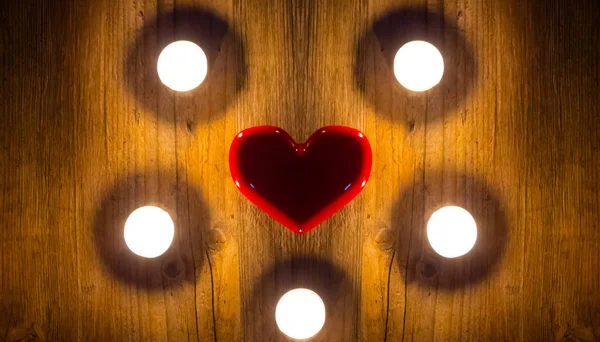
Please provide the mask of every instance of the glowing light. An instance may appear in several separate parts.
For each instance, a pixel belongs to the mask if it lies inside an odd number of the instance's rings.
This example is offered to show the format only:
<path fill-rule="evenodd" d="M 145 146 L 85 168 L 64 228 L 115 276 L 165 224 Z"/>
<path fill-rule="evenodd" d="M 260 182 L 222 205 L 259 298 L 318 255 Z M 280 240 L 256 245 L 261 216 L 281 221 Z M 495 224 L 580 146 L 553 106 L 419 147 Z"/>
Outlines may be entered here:
<path fill-rule="evenodd" d="M 169 214 L 165 211 L 157 207 L 149 206 L 139 208 L 132 212 L 125 223 L 124 232 L 125 241 L 130 250 L 137 255 L 147 258 L 155 258 L 167 251 L 171 244 L 174 236 L 174 224 Z"/>
<path fill-rule="evenodd" d="M 477 228 L 476 223 L 471 214 L 466 210 L 462 208 L 454 206 L 448 206 L 440 209 L 433 213 L 427 224 L 427 234 L 429 242 L 432 248 L 440 255 L 447 258 L 454 258 L 464 255 L 470 251 L 476 243 L 477 237 Z"/>
<path fill-rule="evenodd" d="M 314 336 L 321 330 L 325 322 L 326 313 L 325 312 L 325 306 L 318 294 L 308 289 L 299 288 L 287 292 L 279 301 L 276 308 L 276 322 L 280 330 L 289 337 L 295 339 L 306 339 Z"/>
<path fill-rule="evenodd" d="M 207 74 L 208 68 L 208 63 L 207 58 L 204 52 L 199 46 L 192 42 L 186 41 L 177 41 L 168 45 L 161 53 L 158 59 L 157 70 L 160 80 L 168 87 L 176 91 L 183 92 L 192 90 L 201 84 L 204 80 Z"/>
<path fill-rule="evenodd" d="M 441 81 L 444 71 L 444 63 L 442 55 L 436 47 L 429 43 L 424 41 L 412 41 L 402 46 L 398 51 L 395 57 L 394 64 L 394 72 L 397 79 L 405 88 L 417 92 L 429 90 Z"/>

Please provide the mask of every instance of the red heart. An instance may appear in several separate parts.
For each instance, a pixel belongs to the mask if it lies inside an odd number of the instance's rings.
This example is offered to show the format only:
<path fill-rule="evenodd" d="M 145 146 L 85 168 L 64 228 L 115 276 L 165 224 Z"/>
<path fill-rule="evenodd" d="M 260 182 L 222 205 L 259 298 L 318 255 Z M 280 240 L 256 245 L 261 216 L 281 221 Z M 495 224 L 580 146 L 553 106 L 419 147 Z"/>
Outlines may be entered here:
<path fill-rule="evenodd" d="M 356 129 L 340 126 L 330 126 L 319 129 L 304 143 L 297 143 L 282 129 L 272 126 L 258 126 L 244 130 L 236 136 L 231 145 L 229 159 L 230 169 L 234 182 L 243 194 L 261 209 L 292 231 L 299 234 L 307 232 L 332 215 L 356 197 L 365 185 L 371 172 L 372 156 L 370 144 L 364 135 Z"/>

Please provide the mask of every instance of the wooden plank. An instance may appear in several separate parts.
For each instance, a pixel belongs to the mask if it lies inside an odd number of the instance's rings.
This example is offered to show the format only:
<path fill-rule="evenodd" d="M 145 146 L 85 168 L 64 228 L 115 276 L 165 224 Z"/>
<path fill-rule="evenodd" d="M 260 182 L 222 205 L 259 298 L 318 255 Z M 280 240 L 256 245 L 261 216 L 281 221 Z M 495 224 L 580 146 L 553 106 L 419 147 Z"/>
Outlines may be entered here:
<path fill-rule="evenodd" d="M 219 1 L 215 0 L 85 1 L 1 3 L 0 77 L 2 97 L 0 135 L 0 340 L 128 340 L 265 341 L 286 340 L 274 323 L 274 307 L 279 296 L 294 286 L 312 287 L 323 296 L 329 316 L 316 341 L 540 340 L 593 341 L 600 337 L 600 226 L 600 119 L 600 29 L 600 5 L 593 1 L 385 0 Z M 240 129 L 265 124 L 280 126 L 301 141 L 323 125 L 340 124 L 358 128 L 368 136 L 374 151 L 373 175 L 362 195 L 308 235 L 295 236 L 240 195 L 230 179 L 227 162 L 229 143 Z M 440 258 L 429 248 L 424 229 L 430 213 L 445 203 L 461 205 L 474 214 L 479 226 L 479 243 L 469 256 L 453 261 Z M 142 261 L 128 252 L 121 236 L 124 220 L 133 209 L 144 204 L 162 205 L 174 217 L 177 228 L 174 245 L 163 257 Z M 154 70 L 161 47 L 176 39 L 198 40 L 208 55 L 211 72 L 203 85 L 189 94 L 175 94 L 161 85 Z M 397 48 L 411 38 L 434 41 L 444 55 L 446 71 L 442 84 L 427 93 L 409 93 L 395 81 L 391 65 Z"/>
<path fill-rule="evenodd" d="M 570 212 L 579 219 L 590 218 L 591 212 L 577 203 L 584 198 L 598 198 L 595 187 L 581 187 L 591 181 L 572 173 L 570 180 L 562 179 L 550 165 L 566 166 L 551 155 L 593 153 L 589 145 L 594 139 L 590 135 L 574 140 L 553 138 L 563 136 L 560 117 L 564 116 L 596 126 L 588 121 L 595 111 L 595 104 L 579 105 L 589 91 L 597 92 L 597 85 L 590 84 L 592 78 L 565 74 L 564 69 L 570 62 L 553 53 L 541 67 L 539 56 L 527 54 L 533 45 L 544 56 L 548 44 L 531 42 L 528 38 L 533 35 L 547 39 L 564 52 L 560 22 L 578 23 L 570 27 L 570 35 L 578 49 L 568 51 L 589 67 L 598 52 L 589 50 L 586 44 L 599 38 L 590 28 L 592 15 L 557 4 L 542 6 L 546 11 L 539 15 L 538 6 L 504 2 L 435 2 L 420 5 L 426 11 L 428 39 L 435 39 L 437 34 L 436 13 L 442 13 L 445 27 L 442 44 L 447 70 L 442 88 L 427 97 L 424 138 L 410 147 L 422 152 L 422 159 L 413 164 L 412 159 L 407 159 L 408 168 L 422 173 L 406 182 L 406 194 L 400 196 L 399 216 L 402 223 L 409 221 L 407 229 L 401 223 L 396 246 L 392 253 L 398 260 L 398 266 L 391 264 L 387 334 L 388 340 L 545 340 L 577 338 L 585 339 L 594 336 L 597 317 L 597 296 L 587 294 L 584 299 L 567 290 L 561 294 L 549 290 L 566 279 L 556 275 L 557 265 L 567 262 L 558 254 L 547 250 L 578 248 L 581 252 L 580 273 L 570 275 L 588 284 L 597 283 L 593 269 L 597 259 L 595 218 L 578 228 L 586 230 L 586 247 L 563 235 L 571 236 L 573 228 L 559 212 Z M 435 207 L 445 203 L 457 203 L 469 208 L 480 220 L 479 253 L 461 263 L 451 264 L 438 259 L 426 244 L 423 230 L 427 218 Z M 414 111 L 405 101 L 393 106 L 386 95 L 377 95 L 374 102 L 391 112 Z M 565 102 L 549 104 L 546 98 L 553 92 L 572 94 L 566 101 L 578 106 L 569 110 L 561 109 Z M 468 53 L 454 36 L 456 32 L 467 37 L 477 63 L 470 65 Z M 525 27 L 540 25 L 556 34 L 544 36 Z M 384 76 L 369 68 L 370 81 L 381 83 Z M 585 166 L 597 168 L 598 157 L 586 157 Z M 390 3 L 382 2 L 380 12 L 389 14 Z M 553 278 L 552 285 L 540 286 L 540 279 Z M 564 202 L 568 193 L 575 197 L 571 203 Z M 497 18 L 513 18 L 515 22 L 501 22 Z M 574 195 L 571 188 L 588 189 Z M 468 86 L 472 82 L 477 86 L 472 94 Z M 545 262 L 550 254 L 557 259 L 552 262 Z M 454 105 L 466 100 L 462 109 Z M 386 264 L 381 261 L 379 269 L 386 270 Z M 561 239 L 549 238 L 555 234 L 561 235 Z M 577 169 L 586 168 L 579 161 Z M 590 72 L 597 75 L 596 65 Z"/>

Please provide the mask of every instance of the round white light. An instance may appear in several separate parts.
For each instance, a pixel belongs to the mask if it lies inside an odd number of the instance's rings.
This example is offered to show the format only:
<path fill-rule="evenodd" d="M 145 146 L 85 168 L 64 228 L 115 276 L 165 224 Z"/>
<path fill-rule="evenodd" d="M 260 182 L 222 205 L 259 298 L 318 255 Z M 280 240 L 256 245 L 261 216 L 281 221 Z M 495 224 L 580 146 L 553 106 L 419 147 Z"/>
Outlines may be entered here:
<path fill-rule="evenodd" d="M 279 301 L 276 308 L 276 322 L 280 330 L 286 335 L 291 338 L 300 340 L 312 337 L 320 331 L 325 322 L 325 306 L 319 295 L 309 289 L 299 288 L 290 291 L 283 295 Z"/>
<path fill-rule="evenodd" d="M 174 236 L 174 224 L 169 214 L 165 211 L 157 207 L 150 206 L 146 206 L 137 209 L 130 214 L 125 224 L 124 233 L 125 242 L 131 251 L 140 256 L 147 258 L 155 258 L 167 251 L 171 244 Z"/>
<path fill-rule="evenodd" d="M 444 71 L 444 62 L 441 54 L 437 48 L 428 42 L 422 41 L 411 41 L 402 46 L 398 51 L 395 57 L 394 64 L 394 72 L 397 79 L 405 88 L 417 92 L 429 90 L 441 81 Z"/>
<path fill-rule="evenodd" d="M 440 255 L 447 258 L 454 258 L 467 254 L 473 247 L 477 239 L 477 229 L 475 220 L 469 212 L 462 208 L 454 206 L 448 206 L 440 209 L 433 213 L 427 224 L 427 234 L 429 242 L 432 248 Z"/>
<path fill-rule="evenodd" d="M 204 80 L 207 74 L 208 68 L 208 63 L 207 58 L 204 52 L 199 46 L 192 42 L 188 41 L 177 41 L 168 45 L 161 53 L 158 59 L 157 70 L 160 80 L 168 87 L 176 91 L 183 92 L 191 90 L 200 85 Z"/>

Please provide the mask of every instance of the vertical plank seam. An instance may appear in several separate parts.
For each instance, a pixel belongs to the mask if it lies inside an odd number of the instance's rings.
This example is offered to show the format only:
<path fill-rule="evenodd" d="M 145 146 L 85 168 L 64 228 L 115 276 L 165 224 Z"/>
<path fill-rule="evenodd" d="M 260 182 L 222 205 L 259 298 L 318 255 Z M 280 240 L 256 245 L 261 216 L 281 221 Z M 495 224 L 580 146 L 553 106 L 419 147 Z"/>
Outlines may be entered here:
<path fill-rule="evenodd" d="M 188 232 L 190 243 L 190 248 L 192 259 L 194 287 L 194 306 L 195 320 L 197 341 L 199 342 L 199 332 L 198 319 L 197 296 L 197 282 L 196 273 L 197 271 L 196 266 L 196 262 L 194 252 L 192 233 L 191 221 L 190 216 L 190 211 L 189 188 L 189 181 L 188 174 L 186 171 L 186 192 L 187 204 Z"/>
<path fill-rule="evenodd" d="M 397 247 L 395 245 L 394 247 L 388 269 L 387 290 L 387 296 L 385 325 L 384 336 L 384 342 L 387 342 L 388 330 L 389 315 L 390 307 L 390 294 L 391 274 L 392 268 L 395 257 Z"/>
<path fill-rule="evenodd" d="M 414 201 L 416 178 L 416 169 L 413 172 L 413 186 L 411 202 L 411 215 L 410 230 L 408 247 L 407 254 L 407 258 L 405 263 L 404 296 L 404 305 L 403 320 L 402 337 L 402 341 L 404 341 L 405 337 L 406 318 L 407 310 L 407 303 L 408 295 L 407 297 L 408 285 L 408 269 L 410 258 L 412 243 L 414 212 Z M 386 332 L 385 341 L 387 341 L 387 316 L 386 319 Z M 388 303 L 389 301 L 389 294 L 388 296 Z M 392 264 L 393 260 L 389 263 Z M 389 312 L 389 305 L 388 310 Z"/>
<path fill-rule="evenodd" d="M 207 260 L 208 261 L 209 269 L 211 284 L 211 295 L 212 309 L 213 331 L 214 341 L 216 342 L 217 340 L 216 316 L 215 313 L 215 296 L 214 279 L 213 274 L 212 263 L 209 254 L 208 244 L 205 243 L 205 247 Z"/>

